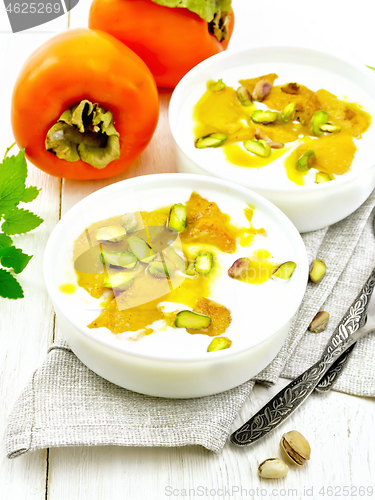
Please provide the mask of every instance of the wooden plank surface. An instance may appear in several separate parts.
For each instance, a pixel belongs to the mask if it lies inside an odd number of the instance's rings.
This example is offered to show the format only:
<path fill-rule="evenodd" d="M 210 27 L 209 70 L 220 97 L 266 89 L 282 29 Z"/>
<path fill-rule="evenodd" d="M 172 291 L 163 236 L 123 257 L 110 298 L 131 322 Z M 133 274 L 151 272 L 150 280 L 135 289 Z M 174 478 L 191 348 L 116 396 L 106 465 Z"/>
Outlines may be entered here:
<path fill-rule="evenodd" d="M 228 443 L 220 456 L 198 447 L 170 449 L 105 447 L 53 449 L 30 454 L 11 461 L 0 455 L 0 498 L 20 500 L 27 499 L 75 500 L 108 499 L 134 499 L 195 498 L 256 498 L 272 496 L 276 498 L 323 498 L 321 487 L 335 486 L 334 496 L 345 496 L 343 486 L 374 487 L 375 443 L 374 400 L 332 393 L 327 395 L 313 395 L 307 402 L 281 429 L 250 448 L 238 449 Z M 170 92 L 162 91 L 160 95 L 161 114 L 157 130 L 148 148 L 132 167 L 122 175 L 108 180 L 83 183 L 53 178 L 30 166 L 28 181 L 44 189 L 31 208 L 45 219 L 45 223 L 36 231 L 19 239 L 20 246 L 35 256 L 20 278 L 26 297 L 23 301 L 0 301 L 0 375 L 2 450 L 7 416 L 15 400 L 34 370 L 43 359 L 54 334 L 54 314 L 45 290 L 42 277 L 42 256 L 46 241 L 59 217 L 82 198 L 108 184 L 137 175 L 176 171 L 167 117 Z M 373 31 L 372 0 L 349 1 L 345 0 L 317 0 L 313 3 L 306 0 L 265 1 L 233 0 L 236 16 L 236 28 L 231 47 L 264 44 L 303 45 L 329 48 L 354 57 L 361 62 L 375 66 Z M 0 123 L 0 154 L 13 141 L 9 121 L 11 90 L 20 66 L 30 52 L 56 32 L 67 28 L 67 16 L 30 31 L 12 36 L 2 3 L 0 9 L 0 100 L 3 119 Z M 261 481 L 256 472 L 258 463 L 272 456 L 280 456 L 278 445 L 281 434 L 294 428 L 305 434 L 312 446 L 312 459 L 308 466 L 292 469 L 284 481 Z M 234 428 L 239 425 L 287 382 L 281 379 L 273 388 L 257 387 L 234 424 Z M 88 0 L 83 0 L 70 12 L 70 27 L 87 26 Z M 362 496 L 358 490 L 349 490 L 349 497 Z"/>

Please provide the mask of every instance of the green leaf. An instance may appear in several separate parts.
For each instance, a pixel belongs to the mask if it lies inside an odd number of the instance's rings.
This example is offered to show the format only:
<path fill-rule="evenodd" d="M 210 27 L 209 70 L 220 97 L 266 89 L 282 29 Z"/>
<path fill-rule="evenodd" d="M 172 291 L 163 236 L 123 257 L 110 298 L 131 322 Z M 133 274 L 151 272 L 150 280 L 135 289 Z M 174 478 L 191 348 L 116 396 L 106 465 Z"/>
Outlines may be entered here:
<path fill-rule="evenodd" d="M 5 269 L 0 269 L 0 296 L 5 298 L 14 299 L 23 298 L 24 296 L 22 288 L 15 277 L 8 271 L 4 270 Z"/>
<path fill-rule="evenodd" d="M 152 0 L 153 2 L 166 7 L 175 8 L 185 8 L 196 14 L 207 22 L 211 22 L 217 12 L 228 12 L 231 7 L 231 0 Z"/>
<path fill-rule="evenodd" d="M 0 254 L 1 260 L 1 264 L 5 267 L 9 268 L 13 268 L 14 272 L 17 274 L 21 273 L 28 263 L 32 257 L 32 256 L 23 253 L 22 250 L 13 246 L 2 250 L 6 250 L 5 255 L 1 256 L 1 252 Z"/>
<path fill-rule="evenodd" d="M 24 150 L 20 150 L 17 156 L 6 157 L 0 165 L 0 215 L 4 214 L 14 208 L 20 202 L 25 190 L 25 180 L 27 176 L 27 166 L 24 154 Z"/>
<path fill-rule="evenodd" d="M 13 243 L 13 242 L 11 238 L 5 234 L 4 233 L 0 233 L 0 250 L 1 248 L 10 247 Z"/>
<path fill-rule="evenodd" d="M 4 216 L 5 221 L 3 223 L 1 227 L 3 232 L 9 235 L 19 234 L 28 232 L 34 229 L 40 225 L 44 220 L 33 213 L 27 210 L 15 208 L 14 210 Z"/>
<path fill-rule="evenodd" d="M 37 198 L 38 195 L 41 189 L 39 189 L 35 186 L 31 186 L 26 188 L 20 201 L 26 203 L 30 202 Z"/>
<path fill-rule="evenodd" d="M 370 69 L 375 70 L 375 67 L 373 67 L 368 65 L 366 66 Z"/>

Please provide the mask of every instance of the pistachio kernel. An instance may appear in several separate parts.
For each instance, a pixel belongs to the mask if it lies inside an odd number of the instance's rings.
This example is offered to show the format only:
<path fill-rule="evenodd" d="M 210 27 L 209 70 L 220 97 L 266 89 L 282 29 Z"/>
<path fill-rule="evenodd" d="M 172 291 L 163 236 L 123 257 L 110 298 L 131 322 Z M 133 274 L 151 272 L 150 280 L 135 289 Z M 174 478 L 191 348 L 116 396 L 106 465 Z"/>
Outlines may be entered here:
<path fill-rule="evenodd" d="M 261 80 L 256 84 L 252 93 L 252 96 L 253 100 L 258 101 L 262 101 L 267 97 L 270 92 L 272 88 L 272 84 L 269 82 L 265 80 Z"/>
<path fill-rule="evenodd" d="M 95 236 L 98 241 L 109 243 L 113 243 L 121 241 L 125 237 L 126 233 L 126 229 L 120 226 L 105 226 L 100 228 L 96 231 Z"/>
<path fill-rule="evenodd" d="M 295 82 L 291 82 L 293 83 L 289 83 L 283 87 L 281 87 L 281 91 L 288 94 L 295 95 L 299 93 L 300 85 Z"/>
<path fill-rule="evenodd" d="M 226 87 L 226 85 L 221 78 L 217 82 L 213 82 L 209 84 L 209 90 L 213 91 L 214 92 L 218 92 L 224 90 Z"/>
<path fill-rule="evenodd" d="M 289 120 L 294 121 L 296 113 L 296 104 L 297 103 L 293 102 L 285 106 L 285 107 L 281 112 L 280 116 L 283 123 L 287 123 Z"/>
<path fill-rule="evenodd" d="M 329 174 L 322 172 L 317 172 L 315 180 L 315 182 L 319 184 L 333 180 L 333 179 L 330 174 Z"/>
<path fill-rule="evenodd" d="M 217 147 L 221 145 L 227 138 L 227 135 L 220 133 L 212 133 L 197 139 L 195 143 L 195 147 L 201 149 L 212 147 Z"/>
<path fill-rule="evenodd" d="M 217 337 L 212 340 L 207 349 L 207 352 L 209 352 L 221 350 L 226 349 L 230 347 L 232 343 L 233 342 L 226 337 Z"/>
<path fill-rule="evenodd" d="M 261 463 L 258 468 L 258 473 L 260 477 L 270 479 L 276 479 L 284 477 L 287 475 L 289 468 L 281 459 L 277 458 L 269 458 Z"/>
<path fill-rule="evenodd" d="M 336 125 L 335 126 L 332 122 L 328 122 L 320 126 L 320 130 L 324 132 L 333 133 L 337 133 L 341 131 L 342 130 L 340 126 Z"/>
<path fill-rule="evenodd" d="M 284 143 L 279 142 L 275 142 L 266 135 L 261 129 L 257 128 L 256 127 L 255 138 L 258 140 L 263 140 L 267 142 L 273 150 L 274 149 L 281 149 L 285 146 Z"/>
<path fill-rule="evenodd" d="M 269 157 L 271 153 L 271 147 L 269 143 L 264 140 L 261 139 L 257 141 L 255 140 L 248 139 L 243 142 L 244 147 L 250 152 L 257 155 L 258 156 L 265 157 Z"/>
<path fill-rule="evenodd" d="M 303 172 L 307 172 L 312 167 L 316 160 L 316 156 L 314 151 L 312 150 L 307 150 L 297 161 L 296 165 L 298 170 Z"/>
<path fill-rule="evenodd" d="M 324 124 L 326 124 L 328 120 L 328 116 L 326 112 L 322 110 L 318 110 L 313 116 L 312 121 L 312 131 L 315 135 L 319 136 L 323 134 L 323 132 L 321 128 Z"/>
<path fill-rule="evenodd" d="M 327 268 L 325 262 L 321 259 L 315 259 L 311 264 L 310 266 L 309 273 L 310 280 L 315 283 L 319 283 L 323 278 L 326 273 Z"/>
<path fill-rule="evenodd" d="M 309 331 L 316 333 L 320 333 L 326 329 L 329 320 L 330 314 L 326 311 L 319 311 L 315 316 L 311 322 L 308 328 Z"/>
<path fill-rule="evenodd" d="M 138 222 L 136 217 L 134 213 L 127 213 L 122 216 L 122 225 L 126 230 L 127 232 L 131 232 L 135 230 L 138 226 Z"/>
<path fill-rule="evenodd" d="M 253 112 L 251 116 L 251 120 L 255 123 L 260 123 L 265 125 L 270 124 L 274 122 L 278 119 L 280 113 L 268 110 L 257 110 Z"/>
<path fill-rule="evenodd" d="M 272 272 L 272 276 L 278 278 L 282 278 L 280 279 L 286 280 L 290 279 L 296 267 L 297 266 L 295 262 L 291 261 L 287 261 L 279 266 Z"/>
<path fill-rule="evenodd" d="M 237 90 L 237 97 L 240 102 L 243 106 L 250 106 L 252 102 L 252 98 L 251 95 L 248 90 L 244 86 L 240 86 Z"/>
<path fill-rule="evenodd" d="M 250 262 L 248 258 L 238 258 L 232 265 L 228 270 L 228 274 L 231 278 L 236 279 L 243 277 L 246 273 L 249 267 Z"/>
<path fill-rule="evenodd" d="M 289 461 L 295 465 L 302 466 L 306 461 L 310 459 L 311 452 L 311 448 L 307 440 L 302 434 L 294 430 L 284 434 L 281 439 L 280 444 L 282 450 L 285 456 Z"/>

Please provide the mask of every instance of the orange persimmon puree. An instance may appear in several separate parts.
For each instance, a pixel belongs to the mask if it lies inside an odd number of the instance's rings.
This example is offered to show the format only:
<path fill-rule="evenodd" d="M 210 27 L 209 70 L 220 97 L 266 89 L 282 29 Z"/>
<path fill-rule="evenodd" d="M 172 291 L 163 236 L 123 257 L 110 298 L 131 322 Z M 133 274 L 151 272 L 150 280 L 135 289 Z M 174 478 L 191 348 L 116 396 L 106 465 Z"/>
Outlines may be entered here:
<path fill-rule="evenodd" d="M 274 73 L 245 80 L 239 80 L 239 84 L 245 87 L 251 93 L 260 80 L 268 80 L 273 86 L 268 96 L 261 102 L 269 109 L 281 112 L 288 104 L 296 103 L 295 119 L 284 123 L 279 118 L 276 122 L 265 125 L 253 123 L 251 116 L 258 106 L 255 101 L 249 106 L 243 106 L 238 99 L 236 89 L 228 86 L 217 92 L 209 81 L 206 91 L 194 108 L 195 139 L 214 133 L 224 133 L 228 138 L 220 145 L 228 162 L 241 167 L 257 168 L 266 166 L 287 152 L 293 142 L 300 141 L 302 145 L 287 158 L 285 165 L 288 178 L 298 185 L 303 185 L 306 172 L 297 171 L 296 160 L 307 150 L 305 146 L 313 147 L 317 157 L 317 163 L 313 166 L 319 171 L 330 174 L 332 179 L 349 171 L 357 149 L 352 138 L 360 139 L 371 123 L 371 117 L 356 104 L 342 101 L 328 91 L 322 89 L 315 92 L 302 85 L 298 85 L 295 93 L 286 92 L 286 85 L 273 85 L 278 76 Z M 272 149 L 270 156 L 264 158 L 248 152 L 240 144 L 247 139 L 255 139 L 257 128 L 272 141 L 290 144 L 281 149 Z M 342 128 L 339 133 L 323 134 L 318 137 L 313 134 L 311 128 L 312 117 L 318 110 L 324 110 L 328 116 L 327 120 Z"/>

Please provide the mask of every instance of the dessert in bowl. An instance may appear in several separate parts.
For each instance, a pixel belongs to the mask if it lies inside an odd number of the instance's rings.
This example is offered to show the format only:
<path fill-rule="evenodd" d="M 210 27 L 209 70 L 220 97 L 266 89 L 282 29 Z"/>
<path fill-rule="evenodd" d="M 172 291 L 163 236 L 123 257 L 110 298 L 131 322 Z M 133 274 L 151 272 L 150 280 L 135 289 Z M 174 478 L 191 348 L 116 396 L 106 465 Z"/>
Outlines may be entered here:
<path fill-rule="evenodd" d="M 185 76 L 175 89 L 170 106 L 170 124 L 175 143 L 178 171 L 210 175 L 236 182 L 261 194 L 277 205 L 294 223 L 300 232 L 318 229 L 337 222 L 351 213 L 365 200 L 375 186 L 375 163 L 372 152 L 375 136 L 375 127 L 371 118 L 375 112 L 375 77 L 369 69 L 331 54 L 308 49 L 285 47 L 256 47 L 232 51 L 211 58 L 200 64 Z"/>
<path fill-rule="evenodd" d="M 149 395 L 178 398 L 197 397 L 224 391 L 243 383 L 261 370 L 274 358 L 285 339 L 291 320 L 302 300 L 308 276 L 308 266 L 305 247 L 295 227 L 282 212 L 264 198 L 242 187 L 217 179 L 187 174 L 159 174 L 126 180 L 100 190 L 81 201 L 64 216 L 53 231 L 46 248 L 44 263 L 45 281 L 63 334 L 75 354 L 91 369 L 105 378 L 123 387 Z"/>

